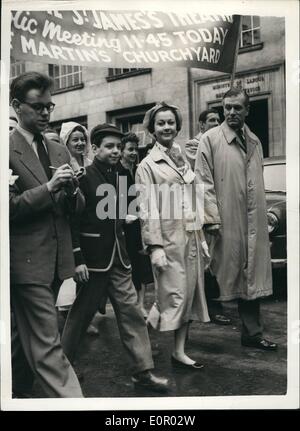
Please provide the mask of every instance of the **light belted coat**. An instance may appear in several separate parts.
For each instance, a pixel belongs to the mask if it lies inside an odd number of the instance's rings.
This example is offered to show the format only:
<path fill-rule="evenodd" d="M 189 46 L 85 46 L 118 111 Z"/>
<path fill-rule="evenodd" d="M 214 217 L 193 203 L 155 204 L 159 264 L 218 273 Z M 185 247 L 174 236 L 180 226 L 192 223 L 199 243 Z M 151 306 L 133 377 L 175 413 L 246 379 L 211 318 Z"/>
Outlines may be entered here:
<path fill-rule="evenodd" d="M 212 272 L 216 277 L 220 287 L 220 299 L 225 301 L 239 298 L 247 300 L 252 300 L 272 294 L 272 279 L 269 240 L 267 225 L 267 215 L 263 175 L 263 158 L 261 144 L 259 140 L 246 125 L 244 130 L 247 147 L 247 154 L 242 150 L 236 133 L 224 121 L 221 125 L 208 131 L 202 136 L 197 153 L 195 168 L 197 180 L 205 186 L 204 217 L 204 224 L 221 223 L 221 230 L 216 240 L 211 241 L 211 260 L 210 267 Z"/>
<path fill-rule="evenodd" d="M 172 211 L 170 217 L 163 217 L 163 204 L 166 204 L 165 199 L 160 199 L 158 195 L 158 188 L 153 188 L 154 194 L 152 201 L 153 205 L 151 215 L 144 212 L 145 199 L 146 193 L 142 193 L 140 200 L 141 206 L 141 215 L 142 237 L 145 246 L 157 245 L 164 248 L 169 266 L 163 271 L 158 272 L 154 271 L 154 278 L 156 290 L 156 300 L 157 322 L 154 314 L 150 311 L 148 321 L 157 329 L 164 331 L 177 329 L 190 320 L 209 321 L 204 291 L 203 268 L 199 231 L 186 231 L 186 219 L 172 217 Z M 195 194 L 194 175 L 190 169 L 186 175 L 182 175 L 175 164 L 156 144 L 148 156 L 142 160 L 137 169 L 136 176 L 136 184 L 142 185 L 148 193 L 152 185 L 167 186 L 176 185 L 180 187 L 190 183 Z M 183 202 L 179 201 L 178 206 L 182 208 Z"/>

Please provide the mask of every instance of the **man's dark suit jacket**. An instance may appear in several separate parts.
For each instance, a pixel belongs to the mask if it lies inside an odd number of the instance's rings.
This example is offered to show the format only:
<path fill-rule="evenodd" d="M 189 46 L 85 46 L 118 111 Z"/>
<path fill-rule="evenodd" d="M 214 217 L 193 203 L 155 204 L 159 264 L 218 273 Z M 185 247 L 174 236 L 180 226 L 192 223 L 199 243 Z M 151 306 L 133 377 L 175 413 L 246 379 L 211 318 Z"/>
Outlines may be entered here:
<path fill-rule="evenodd" d="M 15 130 L 10 136 L 10 167 L 12 174 L 18 176 L 14 184 L 10 186 L 9 198 L 10 202 L 10 254 L 11 284 L 49 284 L 53 281 L 55 274 L 61 280 L 74 276 L 74 262 L 69 221 L 71 213 L 83 211 L 84 205 L 84 198 L 80 192 L 74 197 L 67 197 L 63 189 L 56 193 L 50 193 L 46 185 L 48 179 L 36 154 L 19 131 Z M 57 167 L 70 162 L 70 157 L 65 147 L 44 138 L 47 147 L 51 165 Z"/>

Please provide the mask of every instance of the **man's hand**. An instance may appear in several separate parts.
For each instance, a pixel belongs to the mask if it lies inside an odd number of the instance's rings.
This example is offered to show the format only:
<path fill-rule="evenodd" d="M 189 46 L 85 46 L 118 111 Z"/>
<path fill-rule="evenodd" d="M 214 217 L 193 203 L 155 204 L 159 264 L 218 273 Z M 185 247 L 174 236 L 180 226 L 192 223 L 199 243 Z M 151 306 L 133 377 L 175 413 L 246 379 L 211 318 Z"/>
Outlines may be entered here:
<path fill-rule="evenodd" d="M 74 196 L 77 192 L 79 188 L 79 181 L 76 175 L 74 175 L 72 179 L 72 180 L 69 181 L 65 183 L 65 184 L 63 187 L 66 194 L 70 196 Z"/>
<path fill-rule="evenodd" d="M 51 179 L 47 183 L 47 187 L 49 191 L 49 192 L 54 193 L 58 191 L 62 188 L 67 185 L 68 182 L 72 182 L 74 177 L 74 173 L 73 169 L 68 165 L 70 164 L 64 164 L 56 169 Z"/>
<path fill-rule="evenodd" d="M 161 271 L 165 270 L 168 265 L 167 258 L 164 249 L 161 247 L 156 247 L 151 250 L 151 262 L 155 270 Z"/>
<path fill-rule="evenodd" d="M 211 225 L 206 225 L 204 228 L 206 233 L 209 233 L 211 235 L 216 236 L 220 233 L 219 232 L 221 225 L 219 224 L 209 224 Z"/>
<path fill-rule="evenodd" d="M 84 283 L 88 282 L 89 278 L 89 274 L 87 266 L 84 264 L 80 264 L 82 265 L 78 265 L 75 269 L 75 274 L 74 278 L 75 282 L 80 283 Z"/>

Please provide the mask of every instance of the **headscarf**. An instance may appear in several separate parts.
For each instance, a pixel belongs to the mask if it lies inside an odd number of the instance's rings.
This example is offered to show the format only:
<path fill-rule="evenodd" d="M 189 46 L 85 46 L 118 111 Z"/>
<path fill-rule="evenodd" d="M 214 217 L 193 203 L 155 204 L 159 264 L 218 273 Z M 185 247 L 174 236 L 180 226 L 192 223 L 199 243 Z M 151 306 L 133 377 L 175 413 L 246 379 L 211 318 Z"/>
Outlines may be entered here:
<path fill-rule="evenodd" d="M 169 109 L 174 113 L 176 120 L 176 125 L 177 131 L 178 133 L 181 129 L 182 125 L 182 116 L 179 110 L 179 108 L 173 105 L 170 105 L 162 101 L 157 104 L 146 112 L 143 122 L 143 126 L 152 136 L 154 132 L 154 123 L 155 115 L 162 109 Z"/>
<path fill-rule="evenodd" d="M 75 128 L 79 128 L 84 134 L 86 138 L 86 147 L 83 156 L 83 161 L 84 167 L 92 163 L 93 155 L 90 143 L 89 136 L 87 129 L 82 125 L 76 122 L 70 121 L 71 122 L 62 123 L 61 129 L 60 136 L 62 142 L 66 147 L 69 152 L 70 152 L 67 146 L 68 140 Z M 71 165 L 74 171 L 77 171 L 80 167 L 78 163 L 74 157 L 70 154 L 71 157 Z"/>

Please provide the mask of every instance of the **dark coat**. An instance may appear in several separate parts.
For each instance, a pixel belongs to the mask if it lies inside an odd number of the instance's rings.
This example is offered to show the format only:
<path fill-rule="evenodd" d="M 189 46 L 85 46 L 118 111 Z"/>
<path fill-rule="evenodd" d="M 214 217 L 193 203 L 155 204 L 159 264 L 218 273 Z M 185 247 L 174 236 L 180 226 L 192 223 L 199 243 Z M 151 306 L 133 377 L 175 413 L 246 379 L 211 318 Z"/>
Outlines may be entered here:
<path fill-rule="evenodd" d="M 124 228 L 123 230 L 124 219 L 119 219 L 118 209 L 119 205 L 118 192 L 118 175 L 115 169 L 104 164 L 95 158 L 92 164 L 86 168 L 86 175 L 81 179 L 80 186 L 86 202 L 86 206 L 84 211 L 78 219 L 74 220 L 72 234 L 75 260 L 76 266 L 82 264 L 86 264 L 89 271 L 100 272 L 104 272 L 109 270 L 113 262 L 114 251 L 118 252 L 121 262 L 125 268 L 129 269 L 131 266 L 126 249 Z M 100 194 L 100 187 L 108 184 L 116 187 L 117 193 L 114 200 L 114 207 L 110 217 L 102 219 L 99 213 L 100 208 L 103 207 L 109 211 L 113 206 L 111 200 L 106 208 L 104 203 L 109 201 L 106 197 Z"/>
<path fill-rule="evenodd" d="M 127 251 L 132 265 L 132 277 L 134 285 L 137 290 L 141 290 L 141 284 L 153 283 L 153 277 L 151 263 L 149 255 L 141 254 L 143 247 L 141 232 L 140 220 L 137 220 L 132 223 L 124 226 Z M 136 167 L 133 169 L 133 177 L 128 169 L 127 169 L 119 162 L 117 166 L 117 170 L 119 175 L 119 180 L 126 178 L 127 182 L 127 208 L 136 197 L 133 193 L 132 188 L 135 184 L 135 179 Z M 120 198 L 124 198 L 125 189 Z M 128 195 L 129 189 L 130 191 L 130 195 Z"/>
<path fill-rule="evenodd" d="M 13 175 L 18 176 L 14 184 L 10 185 L 9 195 L 10 211 L 10 256 L 11 284 L 50 284 L 53 280 L 56 272 L 61 281 L 74 275 L 74 263 L 70 228 L 69 223 L 69 215 L 74 211 L 80 212 L 84 206 L 84 200 L 81 192 L 74 198 L 68 198 L 63 190 L 51 195 L 46 185 L 48 179 L 36 154 L 19 131 L 15 130 L 10 136 L 10 159 L 9 164 Z M 70 161 L 70 156 L 64 147 L 44 138 L 47 146 L 50 162 L 54 166 L 60 166 Z"/>

